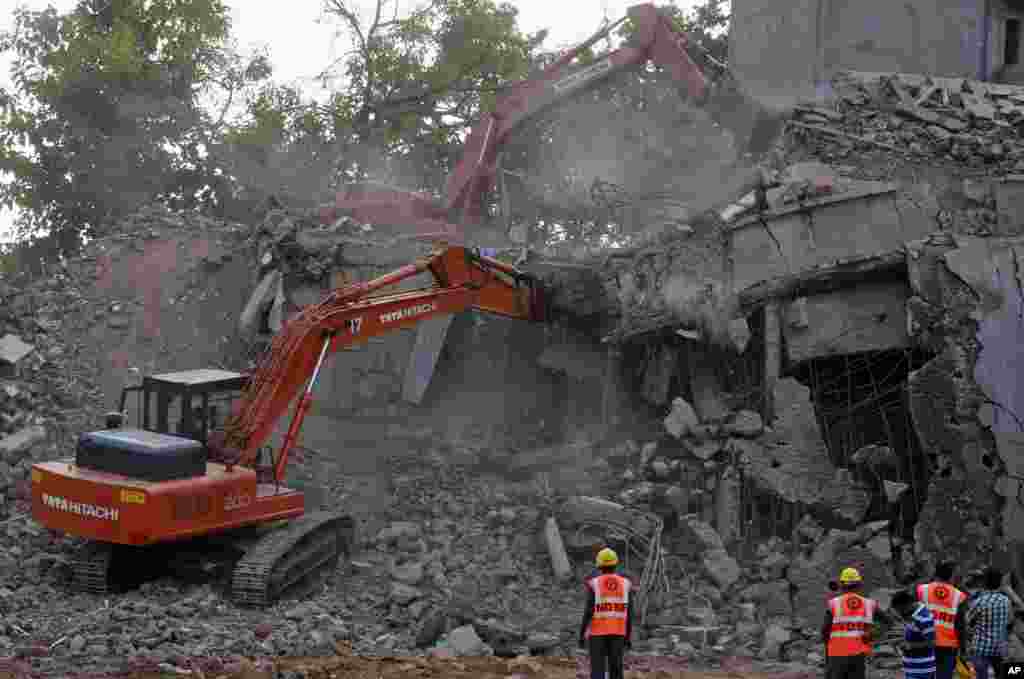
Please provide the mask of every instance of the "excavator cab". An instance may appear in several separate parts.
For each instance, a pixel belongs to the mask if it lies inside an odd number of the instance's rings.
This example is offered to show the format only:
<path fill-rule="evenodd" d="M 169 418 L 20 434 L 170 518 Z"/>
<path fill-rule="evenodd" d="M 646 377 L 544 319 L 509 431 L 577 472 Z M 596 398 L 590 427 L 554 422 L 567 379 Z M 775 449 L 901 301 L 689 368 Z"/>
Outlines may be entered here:
<path fill-rule="evenodd" d="M 143 377 L 141 384 L 126 387 L 122 390 L 118 412 L 108 414 L 106 424 L 107 429 L 120 426 L 127 417 L 128 395 L 133 392 L 138 394 L 134 408 L 136 428 L 157 433 L 189 438 L 206 444 L 209 433 L 222 426 L 231 411 L 232 404 L 248 383 L 248 376 L 239 373 L 217 369 L 199 369 Z"/>

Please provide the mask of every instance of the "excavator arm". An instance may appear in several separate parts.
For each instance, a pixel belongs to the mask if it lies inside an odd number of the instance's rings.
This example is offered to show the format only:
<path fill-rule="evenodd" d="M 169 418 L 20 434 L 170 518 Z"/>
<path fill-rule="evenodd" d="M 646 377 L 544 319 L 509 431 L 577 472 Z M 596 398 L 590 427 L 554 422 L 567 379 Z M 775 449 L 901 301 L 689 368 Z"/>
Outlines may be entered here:
<path fill-rule="evenodd" d="M 253 465 L 260 449 L 300 390 L 304 390 L 273 466 L 274 481 L 282 481 L 290 453 L 296 443 L 301 424 L 311 404 L 313 388 L 328 354 L 439 315 L 455 313 L 472 308 L 503 316 L 537 322 L 548 320 L 547 302 L 542 284 L 530 275 L 464 247 L 446 247 L 396 271 L 367 282 L 335 290 L 320 303 L 306 307 L 279 332 L 257 368 L 223 429 L 210 435 L 209 445 L 215 457 L 230 464 Z M 435 287 L 387 294 L 372 294 L 427 271 L 433 275 Z"/>
<path fill-rule="evenodd" d="M 465 142 L 461 158 L 447 182 L 445 206 L 436 205 L 428 196 L 370 183 L 354 186 L 338 196 L 333 207 L 323 210 L 324 221 L 333 221 L 339 212 L 346 212 L 363 221 L 411 225 L 416 232 L 425 236 L 444 233 L 450 238 L 462 238 L 461 223 L 479 220 L 485 213 L 485 199 L 496 180 L 496 162 L 500 148 L 517 129 L 537 115 L 622 72 L 650 61 L 666 69 L 681 86 L 684 94 L 699 104 L 705 104 L 711 90 L 705 76 L 686 50 L 687 40 L 653 4 L 640 4 L 629 8 L 628 15 L 638 30 L 632 43 L 609 53 L 584 68 L 572 68 L 573 60 L 625 19 L 603 29 L 583 43 L 566 53 L 536 76 L 512 84 L 497 101 L 493 112 L 486 113 L 471 131 Z M 753 114 L 723 119 L 726 126 L 755 119 L 759 136 L 774 136 L 769 129 L 777 127 L 777 121 L 752 101 L 736 94 L 725 104 L 730 108 L 747 108 Z"/>
<path fill-rule="evenodd" d="M 462 157 L 447 184 L 447 208 L 466 220 L 477 220 L 483 215 L 484 200 L 494 184 L 496 170 L 495 163 L 498 151 L 512 133 L 539 114 L 620 73 L 648 62 L 664 67 L 693 100 L 702 101 L 707 89 L 707 81 L 699 68 L 691 59 L 685 48 L 687 40 L 651 3 L 632 6 L 627 12 L 637 28 L 635 44 L 615 50 L 582 69 L 571 69 L 573 60 L 612 30 L 616 24 L 605 28 L 555 61 L 534 78 L 517 82 L 496 104 L 494 112 L 485 114 L 469 135 L 464 145 Z"/>

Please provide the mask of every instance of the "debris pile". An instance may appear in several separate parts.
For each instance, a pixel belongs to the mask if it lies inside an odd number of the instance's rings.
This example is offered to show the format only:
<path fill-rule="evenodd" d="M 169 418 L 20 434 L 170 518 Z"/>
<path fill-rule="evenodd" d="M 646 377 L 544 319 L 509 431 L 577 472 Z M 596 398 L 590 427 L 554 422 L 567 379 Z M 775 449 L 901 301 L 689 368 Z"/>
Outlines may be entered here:
<path fill-rule="evenodd" d="M 592 569 L 592 545 L 580 550 L 577 533 L 598 530 L 597 540 L 616 539 L 617 530 L 607 528 L 592 511 L 581 517 L 580 510 L 595 503 L 577 498 L 558 499 L 543 484 L 502 482 L 479 471 L 446 464 L 441 445 L 393 458 L 396 500 L 380 530 L 368 535 L 348 571 L 312 585 L 268 610 L 241 610 L 226 602 L 223 579 L 192 582 L 196 575 L 171 564 L 171 574 L 106 602 L 92 595 L 65 596 L 72 542 L 51 537 L 21 513 L 3 525 L 4 564 L 11 576 L 0 589 L 0 610 L 8 624 L 0 629 L 0 655 L 13 655 L 39 669 L 64 667 L 70 660 L 85 669 L 117 667 L 126 662 L 187 670 L 199 656 L 228 668 L 258 657 L 333 655 L 341 642 L 371 655 L 502 656 L 572 655 L 580 616 L 580 582 Z M 699 665 L 734 650 L 732 643 L 743 633 L 743 650 L 773 661 L 783 658 L 814 663 L 820 659 L 797 648 L 813 648 L 813 639 L 788 622 L 783 625 L 795 643 L 782 644 L 777 622 L 755 634 L 730 612 L 756 593 L 746 591 L 746 579 L 721 588 L 707 572 L 693 578 L 700 556 L 667 559 L 677 550 L 666 545 L 663 577 L 672 586 L 651 598 L 648 624 L 637 629 L 636 653 L 677 655 Z M 556 514 L 564 531 L 571 570 L 567 579 L 555 578 L 542 528 Z M 644 581 L 644 549 L 624 549 L 626 572 L 638 582 Z M 345 507 L 347 492 L 338 482 L 330 491 L 330 501 Z M 687 524 L 705 540 L 716 541 L 715 530 L 691 521 Z M 58 607 L 38 608 L 40 598 L 64 602 Z M 636 533 L 652 534 L 634 524 Z M 763 623 L 757 615 L 747 622 Z"/>
<path fill-rule="evenodd" d="M 220 355 L 230 337 L 204 337 L 193 345 L 195 334 L 214 330 L 218 313 L 208 303 L 224 291 L 208 283 L 207 276 L 220 270 L 232 258 L 230 251 L 246 228 L 199 216 L 176 214 L 161 207 L 147 207 L 120 223 L 108 226 L 106 236 L 90 241 L 78 257 L 63 262 L 39 277 L 13 276 L 0 281 L 0 485 L 10 498 L 27 479 L 31 461 L 72 451 L 79 433 L 97 427 L 102 413 L 114 407 L 121 387 L 156 367 L 167 370 L 201 355 Z M 175 327 L 186 315 L 203 320 Z M 218 249 L 210 241 L 228 244 Z M 191 344 L 197 354 L 188 356 Z M 45 436 L 35 435 L 42 426 Z"/>
<path fill-rule="evenodd" d="M 592 267 L 569 267 L 556 293 L 564 307 L 600 319 L 601 332 L 619 343 L 666 327 L 631 367 L 643 401 L 659 413 L 655 430 L 608 445 L 572 442 L 511 454 L 531 481 L 511 481 L 485 467 L 496 458 L 492 438 L 451 441 L 440 428 L 409 434 L 389 429 L 385 438 L 401 451 L 388 457 L 390 505 L 375 515 L 350 568 L 265 611 L 242 611 L 226 603 L 223 574 L 188 583 L 194 573 L 170 563 L 171 574 L 107 603 L 90 595 L 65 596 L 71 541 L 48 535 L 27 518 L 25 487 L 32 461 L 71 453 L 76 435 L 94 426 L 128 375 L 196 366 L 195 344 L 167 333 L 199 316 L 219 318 L 214 335 L 237 326 L 248 337 L 273 334 L 300 308 L 321 298 L 325 290 L 372 277 L 410 262 L 430 245 L 391 237 L 344 217 L 326 228 L 314 214 L 273 211 L 255 231 L 150 209 L 38 282 L 0 283 L 0 538 L 0 568 L 11 575 L 0 587 L 0 655 L 12 655 L 38 669 L 112 666 L 118 658 L 168 671 L 194 671 L 197 655 L 213 662 L 202 672 L 230 672 L 258 656 L 329 656 L 346 647 L 367 654 L 518 658 L 525 668 L 534 656 L 572 654 L 579 620 L 580 580 L 591 572 L 594 545 L 611 543 L 621 551 L 626 573 L 640 584 L 643 622 L 634 645 L 635 653 L 670 654 L 700 665 L 729 653 L 816 666 L 823 662 L 818 627 L 829 580 L 843 566 L 856 565 L 882 600 L 899 573 L 921 573 L 921 561 L 955 535 L 976 547 L 983 542 L 980 517 L 999 513 L 989 489 L 998 469 L 979 470 L 971 449 L 948 442 L 981 435 L 969 412 L 955 425 L 938 421 L 939 405 L 974 403 L 969 382 L 954 375 L 974 375 L 974 364 L 959 347 L 972 339 L 977 303 L 970 298 L 972 264 L 1004 271 L 1021 260 L 1012 246 L 999 265 L 980 260 L 976 241 L 932 240 L 912 245 L 910 324 L 938 358 L 910 376 L 908 394 L 914 425 L 928 450 L 954 450 L 939 465 L 954 472 L 934 480 L 914 544 L 885 519 L 908 489 L 891 446 L 863 445 L 837 468 L 827 449 L 809 389 L 792 377 L 761 386 L 774 404 L 772 421 L 765 423 L 749 395 L 726 393 L 703 366 L 699 345 L 725 345 L 738 356 L 756 343 L 747 320 L 735 317 L 724 247 L 713 238 L 678 239 L 617 252 Z M 726 222 L 763 207 L 778 209 L 851 190 L 847 174 L 818 161 L 848 161 L 863 149 L 946 161 L 986 173 L 1024 172 L 1016 127 L 1024 122 L 1024 97 L 978 84 L 889 78 L 838 80 L 835 105 L 798 108 L 791 135 L 818 159 L 771 173 L 765 195 L 745 197 L 719 215 Z M 340 472 L 329 457 L 307 450 L 294 469 L 296 479 L 325 481 L 320 505 L 356 505 L 357 481 Z M 1005 182 L 974 180 L 961 185 L 976 224 L 999 227 Z M 555 490 L 524 460 L 531 456 L 550 468 L 566 452 L 587 462 L 584 475 Z M 218 287 L 202 276 L 230 266 L 240 271 L 239 295 L 211 315 L 201 306 Z M 140 284 L 117 287 L 119 258 L 156 280 L 153 294 Z M 971 516 L 960 532 L 941 529 L 952 521 L 949 497 L 973 497 Z M 885 643 L 875 652 L 879 667 L 899 669 L 898 652 Z M 195 250 L 189 242 L 214 233 L 230 248 Z M 191 265 L 187 284 L 172 285 L 185 250 Z M 685 390 L 676 378 L 684 353 L 689 364 Z M 242 356 L 218 335 L 216 353 Z M 985 439 L 978 451 L 997 457 L 994 443 Z M 121 353 L 116 366 L 99 352 Z M 61 602 L 42 609 L 38 600 Z"/>
<path fill-rule="evenodd" d="M 998 174 L 1010 174 L 1024 171 L 1024 147 L 1019 136 L 1019 128 L 1024 122 L 1024 88 L 968 80 L 902 75 L 870 75 L 848 72 L 837 75 L 833 80 L 835 106 L 807 106 L 798 108 L 796 120 L 789 123 L 791 128 L 819 137 L 819 158 L 840 163 L 857 148 L 873 147 L 897 154 L 911 154 Z"/>
<path fill-rule="evenodd" d="M 419 238 L 381 231 L 371 224 L 360 223 L 347 216 L 342 216 L 329 225 L 322 222 L 318 211 L 280 209 L 269 212 L 250 238 L 256 255 L 253 265 L 259 280 L 239 320 L 240 327 L 247 336 L 278 331 L 283 322 L 302 307 L 320 300 L 327 290 L 366 280 L 406 265 L 429 253 L 436 244 Z M 520 253 L 519 249 L 485 249 L 485 254 L 513 261 Z"/>

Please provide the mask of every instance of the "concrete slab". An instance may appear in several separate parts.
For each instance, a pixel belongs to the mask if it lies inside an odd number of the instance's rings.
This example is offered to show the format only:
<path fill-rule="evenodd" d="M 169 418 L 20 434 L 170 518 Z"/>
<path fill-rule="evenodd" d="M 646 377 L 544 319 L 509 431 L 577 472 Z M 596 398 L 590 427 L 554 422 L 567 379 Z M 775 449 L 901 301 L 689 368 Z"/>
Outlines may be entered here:
<path fill-rule="evenodd" d="M 402 398 L 409 402 L 417 404 L 421 402 L 432 377 L 449 328 L 454 318 L 454 314 L 446 314 L 425 320 L 418 324 L 415 343 L 409 357 L 403 385 Z"/>
<path fill-rule="evenodd" d="M 26 343 L 18 336 L 11 334 L 6 334 L 0 340 L 0 366 L 5 364 L 10 365 L 14 365 L 20 361 L 34 350 L 34 346 Z"/>
<path fill-rule="evenodd" d="M 984 312 L 996 312 L 1002 307 L 1005 298 L 1003 277 L 997 268 L 997 259 L 1005 259 L 1005 255 L 996 255 L 1008 246 L 994 239 L 970 237 L 958 238 L 958 248 L 945 253 L 943 257 L 948 269 L 971 288 L 978 296 L 978 301 Z"/>
<path fill-rule="evenodd" d="M 265 275 L 251 295 L 239 319 L 239 328 L 242 333 L 248 336 L 255 335 L 259 330 L 262 315 L 273 302 L 277 289 L 281 272 L 275 269 Z"/>
<path fill-rule="evenodd" d="M 791 377 L 775 382 L 773 396 L 777 417 L 772 423 L 773 432 L 764 437 L 769 443 L 766 458 L 761 464 L 778 472 L 800 478 L 800 499 L 809 505 L 819 499 L 822 490 L 832 483 L 835 473 L 815 412 L 809 389 Z"/>
<path fill-rule="evenodd" d="M 788 208 L 741 220 L 729 230 L 726 254 L 733 291 L 738 292 L 760 281 L 810 270 L 816 267 L 855 257 L 866 257 L 901 249 L 906 242 L 923 238 L 935 228 L 928 212 L 896 193 L 896 185 L 882 182 L 857 182 L 835 196 L 809 200 L 802 205 Z"/>
<path fill-rule="evenodd" d="M 698 342 L 687 342 L 687 361 L 695 409 L 702 422 L 721 421 L 725 419 L 729 412 L 723 398 L 722 388 L 715 370 L 715 364 L 710 360 L 710 356 L 706 345 Z"/>
<path fill-rule="evenodd" d="M 906 301 L 912 291 L 904 281 L 876 283 L 864 283 L 856 287 L 809 297 L 802 304 L 795 301 L 783 303 L 784 317 L 790 320 L 783 327 L 788 360 L 793 363 L 826 356 L 905 347 L 909 345 L 906 314 Z"/>

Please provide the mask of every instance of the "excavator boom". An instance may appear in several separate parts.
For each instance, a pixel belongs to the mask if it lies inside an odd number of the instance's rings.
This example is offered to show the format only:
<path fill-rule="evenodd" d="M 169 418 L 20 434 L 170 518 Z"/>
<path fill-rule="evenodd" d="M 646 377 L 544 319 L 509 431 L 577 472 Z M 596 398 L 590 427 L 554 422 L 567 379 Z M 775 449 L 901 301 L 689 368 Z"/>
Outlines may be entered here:
<path fill-rule="evenodd" d="M 539 114 L 571 99 L 577 93 L 595 86 L 622 72 L 650 62 L 667 70 L 688 97 L 696 103 L 704 104 L 710 92 L 708 80 L 686 50 L 687 40 L 653 4 L 638 4 L 627 11 L 636 28 L 635 40 L 630 44 L 609 53 L 583 68 L 572 68 L 572 62 L 577 56 L 612 29 L 612 25 L 566 53 L 536 76 L 509 85 L 491 112 L 485 113 L 467 136 L 460 159 L 447 183 L 445 205 L 437 205 L 428 196 L 370 183 L 354 186 L 338 195 L 333 206 L 324 210 L 321 216 L 326 221 L 332 221 L 343 211 L 362 221 L 408 225 L 424 237 L 444 232 L 451 239 L 464 239 L 463 225 L 481 220 L 486 213 L 485 200 L 495 184 L 498 152 L 513 133 Z M 722 118 L 726 125 L 753 120 L 759 137 L 774 136 L 774 118 L 751 100 L 735 95 L 728 103 L 729 108 L 749 108 L 753 115 Z M 735 130 L 740 137 L 747 138 L 749 130 Z"/>
<path fill-rule="evenodd" d="M 449 247 L 435 251 L 431 256 L 371 281 L 337 290 L 320 303 L 305 308 L 277 334 L 223 430 L 212 434 L 210 444 L 220 459 L 248 466 L 255 462 L 259 448 L 266 442 L 280 418 L 305 385 L 306 389 L 281 450 L 275 458 L 274 479 L 282 481 L 287 459 L 312 396 L 312 385 L 325 356 L 350 346 L 439 315 L 456 313 L 472 308 L 512 318 L 533 321 L 546 321 L 547 313 L 543 288 L 535 279 L 506 264 L 462 247 Z M 435 278 L 436 287 L 386 294 L 372 294 L 427 271 Z"/>

